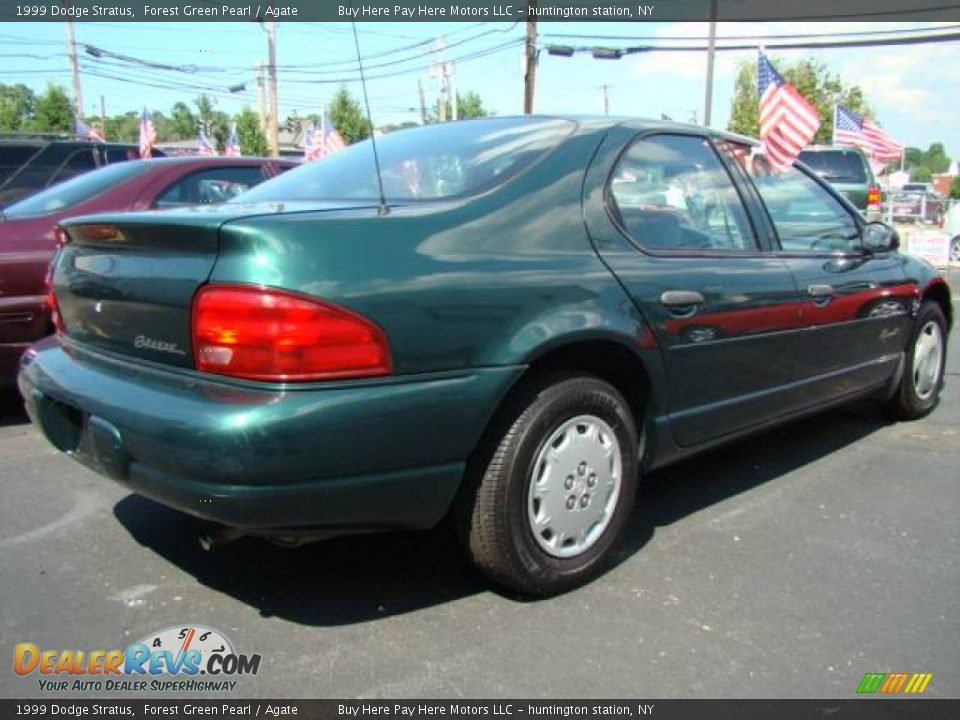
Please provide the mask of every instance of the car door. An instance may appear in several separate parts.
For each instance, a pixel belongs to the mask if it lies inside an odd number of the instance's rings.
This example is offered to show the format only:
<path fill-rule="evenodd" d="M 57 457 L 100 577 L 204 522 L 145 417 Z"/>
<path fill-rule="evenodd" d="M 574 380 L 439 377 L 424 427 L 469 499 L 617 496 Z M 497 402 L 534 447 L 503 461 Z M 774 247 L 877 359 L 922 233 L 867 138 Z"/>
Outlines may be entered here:
<path fill-rule="evenodd" d="M 769 172 L 769 166 L 757 158 L 749 165 L 753 183 L 768 212 L 781 259 L 792 272 L 802 299 L 800 310 L 804 330 L 798 337 L 795 379 L 808 404 L 815 404 L 886 381 L 891 376 L 909 337 L 918 288 L 907 280 L 899 252 L 867 252 L 862 248 L 861 233 L 864 223 L 862 217 L 802 164 L 780 173 Z"/>
<path fill-rule="evenodd" d="M 758 424 L 784 412 L 779 398 L 792 378 L 796 328 L 799 322 L 795 284 L 783 260 L 767 252 L 735 182 L 706 136 L 689 132 L 629 132 L 621 126 L 610 132 L 588 173 L 585 207 L 589 232 L 600 255 L 620 281 L 656 335 L 667 372 L 667 402 L 671 429 L 679 445 L 690 446 Z"/>

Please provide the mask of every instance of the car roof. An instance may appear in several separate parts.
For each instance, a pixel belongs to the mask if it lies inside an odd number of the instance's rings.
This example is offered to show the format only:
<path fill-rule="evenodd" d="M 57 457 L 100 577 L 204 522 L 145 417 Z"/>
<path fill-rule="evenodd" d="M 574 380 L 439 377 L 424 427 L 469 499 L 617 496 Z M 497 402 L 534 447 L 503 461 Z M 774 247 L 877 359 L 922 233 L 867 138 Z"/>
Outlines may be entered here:
<path fill-rule="evenodd" d="M 477 118 L 458 122 L 482 123 L 491 121 L 528 119 L 551 120 L 566 120 L 588 128 L 598 130 L 611 129 L 618 126 L 626 126 L 639 132 L 651 130 L 669 130 L 702 133 L 748 145 L 758 145 L 757 139 L 723 130 L 669 120 L 628 116 L 613 116 L 586 114 L 532 114 L 530 115 L 493 116 L 488 118 Z"/>
<path fill-rule="evenodd" d="M 27 137 L 19 138 L 20 137 L 0 136 L 0 145 L 6 146 L 11 145 L 37 147 L 43 147 L 56 144 L 65 145 L 97 147 L 118 147 L 129 148 L 138 147 L 136 143 L 112 142 L 100 142 L 83 139 L 57 138 Z"/>
<path fill-rule="evenodd" d="M 139 162 L 154 167 L 177 166 L 175 165 L 231 166 L 242 164 L 252 165 L 270 163 L 276 163 L 294 165 L 298 163 L 297 159 L 247 156 L 206 156 L 195 155 L 191 156 L 183 156 L 163 157 L 139 160 L 132 160 L 128 162 Z"/>
<path fill-rule="evenodd" d="M 801 152 L 840 152 L 864 155 L 863 149 L 851 146 L 823 145 L 811 145 L 804 148 Z"/>

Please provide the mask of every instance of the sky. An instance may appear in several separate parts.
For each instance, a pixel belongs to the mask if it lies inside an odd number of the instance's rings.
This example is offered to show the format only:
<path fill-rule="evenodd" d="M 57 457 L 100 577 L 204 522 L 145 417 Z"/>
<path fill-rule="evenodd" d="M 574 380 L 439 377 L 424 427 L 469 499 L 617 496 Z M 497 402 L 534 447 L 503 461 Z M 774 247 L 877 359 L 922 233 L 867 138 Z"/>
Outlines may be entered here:
<path fill-rule="evenodd" d="M 108 116 L 147 106 L 167 113 L 175 101 L 191 102 L 203 90 L 215 98 L 217 109 L 233 114 L 246 105 L 256 110 L 256 65 L 267 56 L 267 36 L 257 23 L 125 23 L 85 22 L 75 24 L 76 40 L 80 48 L 82 93 L 88 114 L 98 117 L 103 94 Z M 367 71 L 371 109 L 376 125 L 419 119 L 418 79 L 431 104 L 438 87 L 429 67 L 437 57 L 435 39 L 443 39 L 446 59 L 454 61 L 457 90 L 478 92 L 486 106 L 502 116 L 523 112 L 523 26 L 510 23 L 358 23 L 359 40 Z M 915 46 L 775 51 L 786 62 L 809 56 L 823 62 L 846 83 L 861 85 L 880 125 L 905 145 L 924 147 L 941 140 L 952 157 L 960 157 L 960 124 L 956 107 L 960 92 L 960 41 Z M 601 85 L 608 85 L 611 114 L 658 118 L 662 112 L 681 122 L 703 118 L 707 53 L 653 52 L 600 61 L 585 54 L 568 58 L 549 56 L 543 51 L 538 66 L 535 111 L 546 113 L 600 114 L 603 110 Z M 356 77 L 353 37 L 348 23 L 278 23 L 277 55 L 280 115 L 318 113 L 343 80 Z M 0 83 L 23 83 L 40 92 L 50 81 L 71 88 L 64 23 L 0 23 Z M 568 34 L 640 36 L 657 38 L 706 37 L 706 23 L 539 23 L 540 44 L 627 46 L 641 41 L 560 37 Z M 934 27 L 943 23 L 757 23 L 719 23 L 717 37 L 811 33 L 822 36 L 832 33 Z M 712 126 L 726 128 L 738 62 L 756 60 L 755 50 L 717 53 Z M 83 44 L 154 63 L 178 66 L 184 71 L 136 68 L 85 53 Z M 352 80 L 345 84 L 358 99 L 361 86 Z M 245 84 L 245 90 L 230 94 L 227 87 Z"/>

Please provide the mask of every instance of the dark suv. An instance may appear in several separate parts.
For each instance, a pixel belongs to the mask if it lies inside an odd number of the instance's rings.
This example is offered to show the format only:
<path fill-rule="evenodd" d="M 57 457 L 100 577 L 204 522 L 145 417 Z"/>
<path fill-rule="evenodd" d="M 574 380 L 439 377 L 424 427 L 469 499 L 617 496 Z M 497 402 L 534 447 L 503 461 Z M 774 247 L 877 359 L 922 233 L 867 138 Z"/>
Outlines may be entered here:
<path fill-rule="evenodd" d="M 800 160 L 813 170 L 849 200 L 857 209 L 871 220 L 879 219 L 881 199 L 880 188 L 864 152 L 858 148 L 834 146 L 811 146 L 800 153 Z"/>
<path fill-rule="evenodd" d="M 0 209 L 28 195 L 78 175 L 108 164 L 133 159 L 139 159 L 139 147 L 131 144 L 101 143 L 55 135 L 42 135 L 0 134 Z M 162 152 L 154 150 L 153 157 L 164 156 Z"/>

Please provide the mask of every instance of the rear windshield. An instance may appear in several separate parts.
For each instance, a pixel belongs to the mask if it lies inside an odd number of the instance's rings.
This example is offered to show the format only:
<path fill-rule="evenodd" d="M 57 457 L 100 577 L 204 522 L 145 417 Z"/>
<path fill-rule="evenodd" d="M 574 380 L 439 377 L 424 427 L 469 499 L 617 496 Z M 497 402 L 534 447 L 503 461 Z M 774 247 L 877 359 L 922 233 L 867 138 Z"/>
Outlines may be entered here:
<path fill-rule="evenodd" d="M 928 186 L 924 184 L 905 184 L 901 189 L 902 191 L 907 192 L 917 192 L 924 193 L 928 191 Z"/>
<path fill-rule="evenodd" d="M 829 182 L 848 182 L 859 183 L 866 182 L 867 178 L 864 159 L 858 152 L 839 150 L 835 151 L 803 151 L 799 159 Z"/>
<path fill-rule="evenodd" d="M 475 194 L 500 184 L 529 166 L 558 144 L 574 128 L 570 121 L 536 118 L 495 118 L 482 120 L 445 123 L 383 135 L 376 139 L 385 197 L 390 202 L 444 199 Z M 348 199 L 375 202 L 379 196 L 371 142 L 367 140 L 350 146 L 324 158 L 290 171 L 243 194 L 236 202 Z"/>
<path fill-rule="evenodd" d="M 88 172 L 30 196 L 5 208 L 3 213 L 9 218 L 30 217 L 48 214 L 72 207 L 98 195 L 146 170 L 148 164 L 137 162 L 126 162 L 108 166 Z"/>

